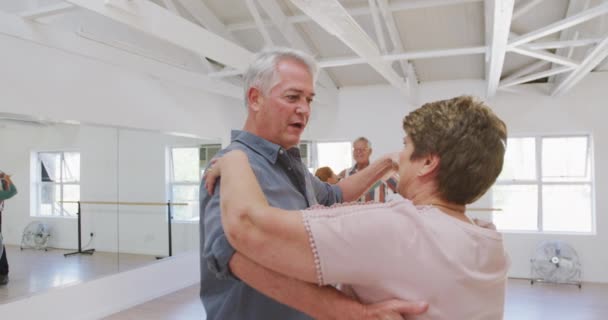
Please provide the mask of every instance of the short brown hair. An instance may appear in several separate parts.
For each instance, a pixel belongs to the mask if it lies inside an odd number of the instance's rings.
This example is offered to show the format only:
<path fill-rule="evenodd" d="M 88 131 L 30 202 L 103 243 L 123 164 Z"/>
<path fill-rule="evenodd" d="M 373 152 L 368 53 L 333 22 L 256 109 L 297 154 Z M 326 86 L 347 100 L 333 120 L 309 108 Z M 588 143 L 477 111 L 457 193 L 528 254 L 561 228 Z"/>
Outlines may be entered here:
<path fill-rule="evenodd" d="M 495 181 L 502 169 L 506 146 L 507 130 L 505 123 L 494 114 L 491 109 L 482 102 L 470 96 L 460 96 L 455 98 L 428 103 L 407 115 L 403 121 L 403 128 L 414 144 L 414 151 L 410 159 L 414 160 L 430 154 L 439 155 L 440 163 L 436 179 L 438 186 L 438 190 L 443 200 L 463 205 L 472 203 L 484 194 Z"/>
<path fill-rule="evenodd" d="M 327 167 L 321 167 L 316 170 L 315 175 L 317 177 L 322 181 L 325 182 L 334 175 L 334 173 L 331 168 L 326 166 Z"/>

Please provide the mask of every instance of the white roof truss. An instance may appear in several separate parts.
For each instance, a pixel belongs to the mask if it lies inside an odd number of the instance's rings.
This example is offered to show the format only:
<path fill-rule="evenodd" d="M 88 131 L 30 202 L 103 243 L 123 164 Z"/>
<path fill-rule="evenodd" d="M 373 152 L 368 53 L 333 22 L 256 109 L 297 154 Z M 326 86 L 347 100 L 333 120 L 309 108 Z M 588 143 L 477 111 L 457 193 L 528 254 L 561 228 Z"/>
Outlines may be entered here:
<path fill-rule="evenodd" d="M 558 95 L 570 89 L 607 57 L 608 57 L 608 36 L 598 43 L 585 58 L 579 67 L 559 81 L 555 85 L 551 92 L 551 95 Z"/>
<path fill-rule="evenodd" d="M 516 8 L 514 10 L 513 14 L 512 19 L 515 20 L 521 16 L 522 16 L 538 5 L 545 0 L 526 0 L 528 1 L 523 3 L 525 4 L 520 5 Z"/>
<path fill-rule="evenodd" d="M 511 86 L 528 82 L 540 79 L 562 73 L 570 71 L 574 69 L 573 67 L 565 66 L 560 67 L 551 69 L 536 73 L 520 77 L 516 79 L 509 80 L 505 80 L 501 81 L 500 89 L 504 89 Z"/>
<path fill-rule="evenodd" d="M 262 18 L 255 3 L 255 0 L 245 0 L 248 9 L 254 19 L 256 25 L 258 30 L 262 35 L 266 46 L 273 46 L 274 43 L 265 25 L 262 20 Z"/>
<path fill-rule="evenodd" d="M 448 49 L 409 51 L 400 53 L 383 55 L 381 58 L 386 61 L 409 60 L 433 58 L 455 56 L 477 54 L 485 54 L 487 50 L 487 46 L 477 46 L 473 47 L 469 47 Z M 344 57 L 340 58 L 335 58 L 323 59 L 319 61 L 320 68 L 334 67 L 358 64 L 363 64 L 367 62 L 363 57 Z"/>
<path fill-rule="evenodd" d="M 66 3 L 58 3 L 56 4 L 34 8 L 30 10 L 24 12 L 20 14 L 21 18 L 30 19 L 34 20 L 40 18 L 59 14 L 77 9 L 74 5 Z"/>
<path fill-rule="evenodd" d="M 381 12 L 384 18 L 389 36 L 393 45 L 393 54 L 403 53 L 405 50 L 391 10 L 387 0 L 377 0 Z M 400 59 L 399 64 L 403 72 L 407 79 L 407 85 L 413 101 L 418 101 L 418 80 L 412 63 L 405 59 Z"/>
<path fill-rule="evenodd" d="M 367 60 L 370 66 L 380 74 L 391 84 L 408 97 L 409 93 L 402 79 L 392 68 L 391 64 L 383 60 L 380 52 L 378 48 L 375 44 L 348 13 L 337 0 L 331 0 L 312 2 L 304 0 L 290 0 L 301 10 L 307 14 L 329 33 L 335 36 L 353 50 L 359 56 Z"/>
<path fill-rule="evenodd" d="M 570 0 L 568 3 L 568 9 L 567 7 L 566 17 L 569 17 L 575 14 L 585 10 L 589 8 L 590 4 L 590 0 Z M 569 28 L 561 31 L 559 36 L 559 40 L 563 41 L 572 40 L 578 40 L 579 34 L 576 28 Z M 568 47 L 566 48 L 558 48 L 555 53 L 558 55 L 570 58 L 574 51 L 574 47 Z M 549 81 L 554 83 L 562 77 L 563 76 L 551 77 L 550 76 Z M 602 40 L 599 38 L 598 42 Z M 551 67 L 557 67 L 556 65 Z"/>
<path fill-rule="evenodd" d="M 368 0 L 368 5 L 369 5 L 373 22 L 377 40 L 380 47 L 381 54 L 387 54 L 387 47 L 383 29 L 381 23 L 380 15 L 378 7 L 376 0 Z"/>
<path fill-rule="evenodd" d="M 392 0 L 389 5 L 389 11 L 392 12 L 435 7 L 442 6 L 455 5 L 465 3 L 474 3 L 484 1 L 482 0 Z M 354 17 L 356 16 L 369 15 L 371 14 L 371 10 L 368 4 L 363 6 L 360 6 L 346 9 L 349 14 Z M 255 29 L 257 26 L 252 22 L 243 22 L 241 23 L 235 23 L 227 25 L 228 30 L 233 31 L 240 30 Z M 290 23 L 299 23 L 311 21 L 311 17 L 305 14 L 300 14 L 298 15 L 288 16 L 286 20 Z M 270 21 L 264 21 L 265 24 L 270 25 Z M 261 2 L 269 1 L 271 0 L 264 0 Z"/>
<path fill-rule="evenodd" d="M 504 83 L 512 82 L 515 80 L 532 73 L 533 72 L 549 64 L 549 62 L 545 60 L 539 60 L 526 66 L 514 72 L 508 76 L 502 79 L 501 78 L 501 83 L 499 89 L 501 89 Z"/>
<path fill-rule="evenodd" d="M 208 30 L 219 35 L 224 38 L 228 40 L 236 43 L 237 42 L 225 25 L 221 21 L 205 4 L 204 1 L 196 0 L 174 0 L 179 2 L 185 10 L 186 9 L 196 20 L 196 21 L 206 28 Z"/>
<path fill-rule="evenodd" d="M 485 0 L 486 23 L 486 37 L 488 46 L 488 50 L 486 54 L 486 77 L 487 85 L 486 96 L 491 97 L 495 95 L 501 76 L 506 53 L 508 40 L 512 17 L 514 0 Z"/>
<path fill-rule="evenodd" d="M 88 9 L 176 45 L 217 61 L 227 66 L 240 70 L 245 70 L 253 57 L 252 53 L 236 44 L 225 39 L 212 32 L 206 30 L 181 17 L 176 16 L 170 12 L 146 0 L 67 0 L 73 4 Z"/>
<path fill-rule="evenodd" d="M 580 63 L 571 59 L 564 57 L 542 50 L 531 50 L 519 47 L 512 47 L 509 51 L 517 53 L 523 55 L 551 62 L 564 66 L 568 66 L 573 68 L 578 67 Z"/>
<path fill-rule="evenodd" d="M 524 44 L 559 31 L 566 29 L 584 22 L 604 14 L 608 13 L 608 2 L 603 2 L 603 3 L 573 15 L 544 27 L 520 36 L 509 43 L 509 46 L 512 47 Z"/>
<path fill-rule="evenodd" d="M 260 5 L 269 17 L 271 18 L 274 25 L 289 43 L 293 47 L 306 52 L 313 53 L 310 47 L 295 27 L 287 21 L 287 17 L 275 1 L 268 1 L 264 0 L 259 2 Z M 317 93 L 321 90 L 325 91 L 326 95 L 334 101 L 337 99 L 337 87 L 335 83 L 327 72 L 328 71 L 320 70 L 318 76 L 318 82 L 323 88 L 316 87 Z"/>

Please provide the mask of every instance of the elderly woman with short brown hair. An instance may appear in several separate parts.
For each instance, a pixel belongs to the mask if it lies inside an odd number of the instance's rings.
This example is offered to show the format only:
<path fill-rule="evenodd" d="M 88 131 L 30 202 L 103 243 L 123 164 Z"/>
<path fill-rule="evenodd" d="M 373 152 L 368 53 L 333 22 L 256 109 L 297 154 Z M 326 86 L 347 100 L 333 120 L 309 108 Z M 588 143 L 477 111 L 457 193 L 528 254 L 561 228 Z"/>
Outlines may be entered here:
<path fill-rule="evenodd" d="M 404 147 L 399 156 L 399 193 L 402 197 L 387 203 L 357 204 L 297 211 L 290 211 L 269 207 L 248 164 L 246 155 L 238 150 L 227 154 L 216 163 L 217 170 L 208 178 L 207 188 L 211 190 L 218 173 L 223 177 L 220 192 L 223 225 L 229 241 L 235 249 L 260 264 L 288 276 L 320 285 L 337 284 L 366 304 L 393 298 L 430 302 L 428 312 L 412 319 L 502 319 L 508 262 L 501 234 L 469 219 L 465 214 L 466 206 L 482 196 L 495 181 L 502 169 L 506 143 L 506 126 L 487 106 L 471 97 L 463 96 L 452 99 L 428 103 L 406 116 L 402 122 L 405 132 Z"/>

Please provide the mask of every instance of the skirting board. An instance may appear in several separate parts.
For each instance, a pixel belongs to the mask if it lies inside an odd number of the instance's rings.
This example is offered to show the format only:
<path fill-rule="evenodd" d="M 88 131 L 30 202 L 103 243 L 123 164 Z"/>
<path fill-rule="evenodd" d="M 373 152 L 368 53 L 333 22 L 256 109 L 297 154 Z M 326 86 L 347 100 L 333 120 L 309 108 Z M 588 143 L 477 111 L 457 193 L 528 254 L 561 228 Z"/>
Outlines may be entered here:
<path fill-rule="evenodd" d="M 3 319 L 44 319 L 50 317 L 54 319 L 98 319 L 167 294 L 195 284 L 200 281 L 200 260 L 198 252 L 190 252 L 163 259 L 146 266 L 74 285 L 54 289 L 16 301 L 0 305 L 0 313 Z"/>

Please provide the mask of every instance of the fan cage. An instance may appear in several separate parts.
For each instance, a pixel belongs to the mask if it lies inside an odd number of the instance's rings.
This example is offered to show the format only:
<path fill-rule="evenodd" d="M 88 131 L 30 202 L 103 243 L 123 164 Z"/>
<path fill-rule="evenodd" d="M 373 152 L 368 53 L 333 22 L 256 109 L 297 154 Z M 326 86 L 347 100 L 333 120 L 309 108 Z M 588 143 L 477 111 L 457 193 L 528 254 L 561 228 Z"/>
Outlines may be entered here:
<path fill-rule="evenodd" d="M 575 285 L 582 289 L 581 272 L 582 269 L 578 255 L 572 247 L 563 241 L 544 241 L 537 246 L 533 256 L 530 260 L 531 276 L 530 282 L 532 286 L 536 282 L 541 282 L 557 284 L 568 284 Z"/>
<path fill-rule="evenodd" d="M 48 244 L 50 236 L 50 229 L 47 225 L 40 221 L 31 221 L 24 229 L 20 248 L 21 250 L 25 249 L 48 250 Z"/>

